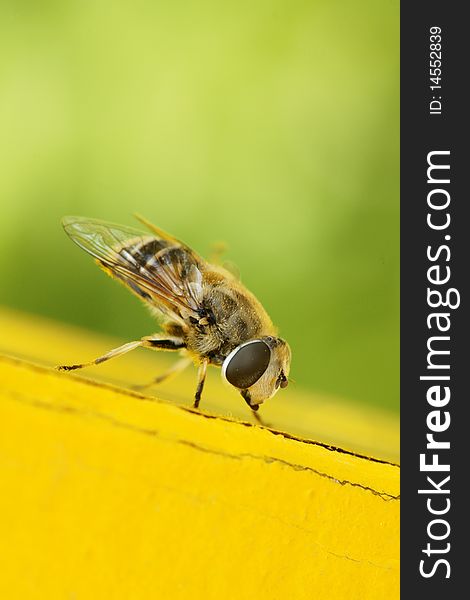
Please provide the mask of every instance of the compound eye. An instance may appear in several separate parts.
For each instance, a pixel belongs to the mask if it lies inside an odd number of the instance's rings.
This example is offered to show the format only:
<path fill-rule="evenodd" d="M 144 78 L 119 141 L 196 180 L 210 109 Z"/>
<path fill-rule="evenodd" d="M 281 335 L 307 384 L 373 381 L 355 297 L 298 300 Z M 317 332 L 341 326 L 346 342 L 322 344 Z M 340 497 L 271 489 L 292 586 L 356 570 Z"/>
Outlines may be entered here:
<path fill-rule="evenodd" d="M 225 367 L 224 373 L 227 381 L 237 388 L 242 389 L 246 389 L 250 387 L 259 380 L 266 370 L 269 364 L 271 356 L 271 352 L 266 343 L 260 340 L 256 340 L 248 343 L 235 350 L 232 354 L 228 356 L 228 361 Z"/>

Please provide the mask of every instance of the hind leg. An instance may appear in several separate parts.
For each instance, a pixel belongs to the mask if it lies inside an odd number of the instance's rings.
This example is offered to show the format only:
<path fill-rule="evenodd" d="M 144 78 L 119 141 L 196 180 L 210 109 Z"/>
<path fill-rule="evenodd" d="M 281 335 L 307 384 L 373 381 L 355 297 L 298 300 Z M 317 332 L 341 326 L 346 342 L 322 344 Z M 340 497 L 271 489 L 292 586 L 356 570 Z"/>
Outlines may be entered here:
<path fill-rule="evenodd" d="M 136 385 L 132 387 L 137 390 L 142 390 L 161 383 L 175 376 L 186 368 L 191 364 L 192 360 L 188 357 L 184 357 L 179 360 L 166 371 L 153 379 L 153 380 L 145 384 Z"/>
<path fill-rule="evenodd" d="M 178 350 L 184 348 L 185 344 L 182 339 L 173 337 L 161 338 L 157 336 L 149 336 L 143 338 L 140 340 L 127 343 L 117 348 L 113 349 L 107 353 L 91 361 L 84 363 L 69 365 L 62 365 L 55 367 L 60 371 L 70 371 L 80 369 L 91 366 L 100 364 L 109 360 L 115 358 L 133 350 L 138 347 L 157 348 L 168 350 Z"/>
<path fill-rule="evenodd" d="M 113 358 L 117 357 L 135 349 L 136 348 L 145 344 L 140 340 L 127 343 L 119 347 L 114 349 L 103 355 L 91 361 L 84 363 L 69 365 L 62 365 L 56 366 L 56 369 L 60 371 L 70 371 L 80 369 L 91 366 L 100 364 Z"/>

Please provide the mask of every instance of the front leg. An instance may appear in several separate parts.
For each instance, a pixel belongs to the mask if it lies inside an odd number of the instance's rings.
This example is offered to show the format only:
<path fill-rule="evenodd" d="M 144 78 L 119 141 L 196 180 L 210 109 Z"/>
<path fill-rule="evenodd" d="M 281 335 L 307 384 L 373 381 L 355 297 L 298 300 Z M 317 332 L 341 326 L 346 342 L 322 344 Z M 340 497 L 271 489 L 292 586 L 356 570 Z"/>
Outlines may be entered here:
<path fill-rule="evenodd" d="M 257 422 L 261 425 L 265 425 L 261 417 L 257 411 L 259 410 L 259 405 L 255 405 L 251 404 L 251 398 L 250 394 L 248 390 L 242 390 L 240 393 L 243 398 L 248 405 L 252 410 L 253 417 L 254 417 Z"/>

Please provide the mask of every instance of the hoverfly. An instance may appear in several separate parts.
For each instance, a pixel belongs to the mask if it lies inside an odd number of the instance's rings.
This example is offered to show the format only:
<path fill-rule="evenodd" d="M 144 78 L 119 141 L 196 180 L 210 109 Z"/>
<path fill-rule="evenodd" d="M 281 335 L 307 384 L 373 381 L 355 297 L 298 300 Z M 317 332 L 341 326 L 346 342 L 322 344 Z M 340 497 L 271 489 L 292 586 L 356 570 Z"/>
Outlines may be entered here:
<path fill-rule="evenodd" d="M 162 332 L 127 343 L 87 363 L 56 367 L 60 370 L 69 371 L 99 364 L 139 347 L 180 352 L 182 356 L 169 371 L 153 380 L 149 385 L 157 384 L 194 362 L 198 365 L 198 377 L 193 407 L 198 407 L 203 389 L 208 364 L 221 367 L 223 378 L 238 390 L 250 408 L 255 412 L 263 402 L 288 385 L 291 351 L 287 342 L 276 335 L 276 330 L 260 302 L 227 270 L 220 266 L 208 263 L 185 244 L 138 216 L 139 220 L 150 230 L 152 234 L 98 220 L 75 217 L 64 217 L 63 224 L 65 231 L 76 244 L 90 254 L 104 271 L 125 285 L 147 305 L 155 316 L 160 317 Z"/>

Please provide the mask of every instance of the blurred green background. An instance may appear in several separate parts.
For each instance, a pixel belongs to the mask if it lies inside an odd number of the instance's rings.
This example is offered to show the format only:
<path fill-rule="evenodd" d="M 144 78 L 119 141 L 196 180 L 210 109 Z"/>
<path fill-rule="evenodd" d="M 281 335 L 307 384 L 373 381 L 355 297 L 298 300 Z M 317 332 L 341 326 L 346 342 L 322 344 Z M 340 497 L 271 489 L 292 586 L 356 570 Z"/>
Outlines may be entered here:
<path fill-rule="evenodd" d="M 158 2 L 148 0 L 10 1 L 0 2 L 0 303 L 133 340 L 154 330 L 153 320 L 130 293 L 107 277 L 63 233 L 59 219 L 66 214 L 79 214 L 133 226 L 132 213 L 137 211 L 207 256 L 213 242 L 223 239 L 229 246 L 226 258 L 238 264 L 244 283 L 259 297 L 293 349 L 292 376 L 300 387 L 398 410 L 399 385 L 399 2 L 294 0 L 217 3 L 213 0 Z"/>

